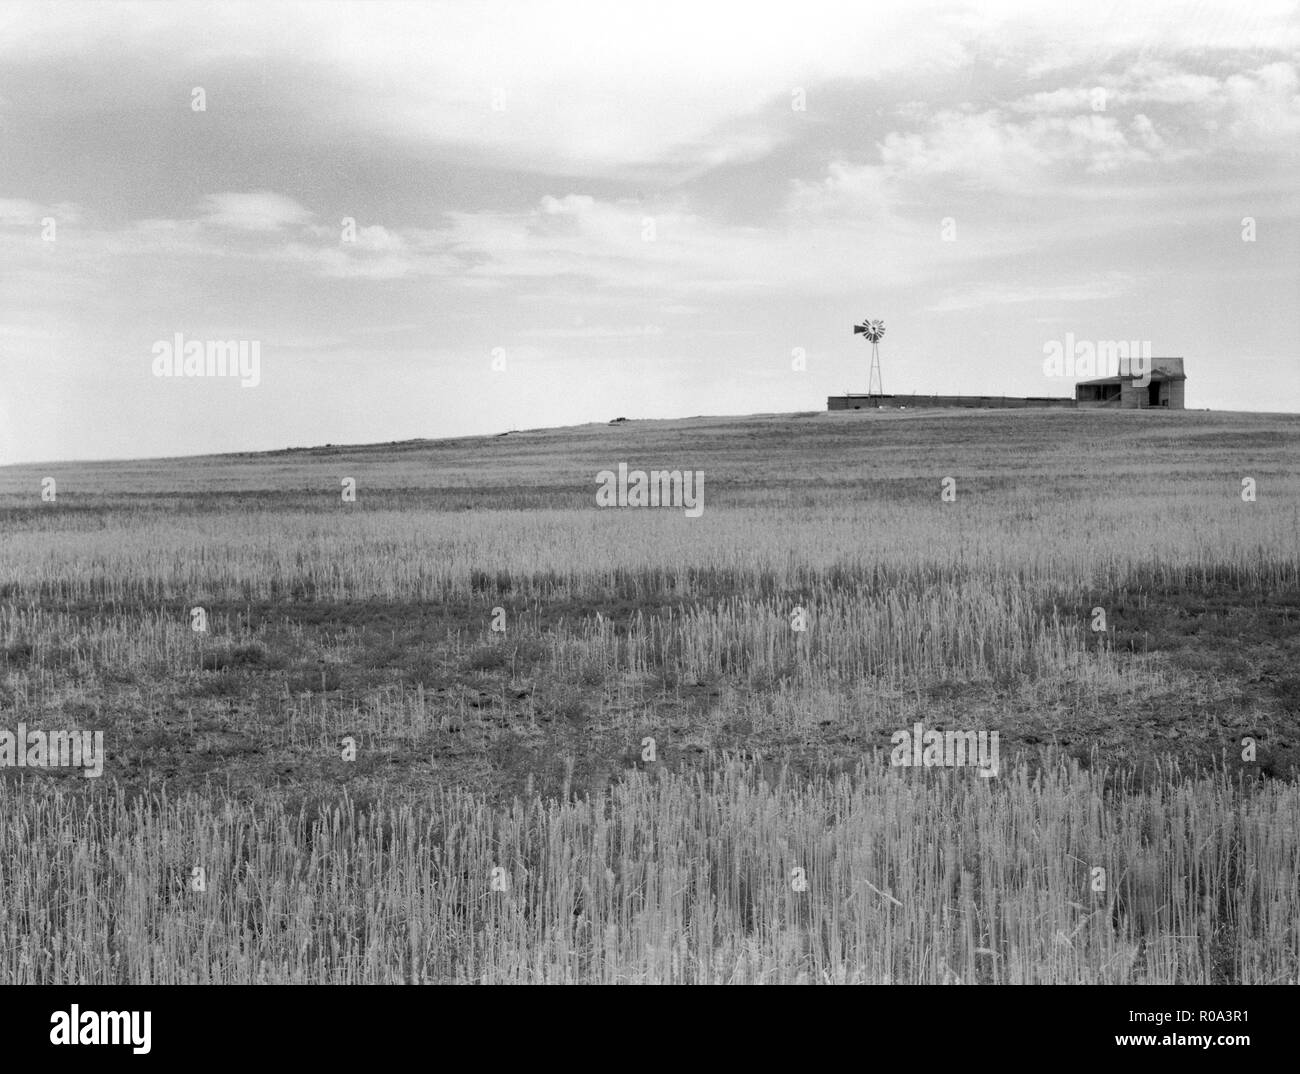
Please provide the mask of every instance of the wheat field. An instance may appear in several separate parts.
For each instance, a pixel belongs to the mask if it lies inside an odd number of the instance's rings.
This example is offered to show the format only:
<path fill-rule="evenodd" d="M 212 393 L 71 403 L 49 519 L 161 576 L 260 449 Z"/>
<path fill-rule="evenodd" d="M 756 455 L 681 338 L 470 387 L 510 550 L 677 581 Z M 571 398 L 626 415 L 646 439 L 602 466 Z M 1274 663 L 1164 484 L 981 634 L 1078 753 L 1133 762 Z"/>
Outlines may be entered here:
<path fill-rule="evenodd" d="M 1300 419 L 1269 414 L 1029 412 L 727 417 L 525 432 L 504 437 L 209 458 L 0 468 L 0 729 L 102 730 L 105 774 L 13 765 L 0 771 L 0 982 L 281 982 L 1280 983 L 1300 980 L 1300 752 Z M 596 474 L 621 462 L 704 471 L 705 511 L 596 507 Z M 999 733 L 1000 771 L 891 766 L 891 735 L 914 726 Z"/>

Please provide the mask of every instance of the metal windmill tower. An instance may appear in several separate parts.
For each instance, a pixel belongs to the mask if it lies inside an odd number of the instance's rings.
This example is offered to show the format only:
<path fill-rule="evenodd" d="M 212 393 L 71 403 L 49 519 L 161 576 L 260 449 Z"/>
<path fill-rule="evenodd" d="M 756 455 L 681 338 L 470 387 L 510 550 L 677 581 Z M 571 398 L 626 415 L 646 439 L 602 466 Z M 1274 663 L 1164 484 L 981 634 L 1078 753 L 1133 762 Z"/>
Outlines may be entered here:
<path fill-rule="evenodd" d="M 872 356 L 868 389 L 868 396 L 878 399 L 883 395 L 883 391 L 878 352 L 878 344 L 885 331 L 885 326 L 882 320 L 863 319 L 863 322 L 854 326 L 854 334 L 861 334 L 871 343 L 872 351 Z"/>

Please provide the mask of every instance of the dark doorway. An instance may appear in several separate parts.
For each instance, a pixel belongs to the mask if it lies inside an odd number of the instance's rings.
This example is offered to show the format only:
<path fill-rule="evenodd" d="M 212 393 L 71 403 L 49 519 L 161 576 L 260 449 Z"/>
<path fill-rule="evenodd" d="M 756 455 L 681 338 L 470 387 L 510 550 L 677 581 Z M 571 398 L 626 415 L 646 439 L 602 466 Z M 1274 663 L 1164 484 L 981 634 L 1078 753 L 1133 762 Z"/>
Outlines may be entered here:
<path fill-rule="evenodd" d="M 1148 407 L 1156 407 L 1160 406 L 1160 382 L 1153 380 L 1148 387 Z"/>

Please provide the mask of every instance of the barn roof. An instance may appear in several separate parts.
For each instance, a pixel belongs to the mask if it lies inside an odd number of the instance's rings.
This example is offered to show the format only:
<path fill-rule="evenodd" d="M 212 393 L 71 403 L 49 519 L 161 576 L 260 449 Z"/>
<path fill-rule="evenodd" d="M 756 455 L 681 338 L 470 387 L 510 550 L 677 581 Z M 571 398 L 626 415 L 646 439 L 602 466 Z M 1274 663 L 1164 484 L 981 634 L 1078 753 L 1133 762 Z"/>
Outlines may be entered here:
<path fill-rule="evenodd" d="M 1154 381 L 1178 381 L 1187 379 L 1183 369 L 1183 359 L 1179 357 L 1154 357 L 1150 359 L 1151 364 L 1150 379 Z M 1077 382 L 1082 385 L 1096 385 L 1119 384 L 1126 380 L 1137 379 L 1133 376 L 1117 375 Z"/>

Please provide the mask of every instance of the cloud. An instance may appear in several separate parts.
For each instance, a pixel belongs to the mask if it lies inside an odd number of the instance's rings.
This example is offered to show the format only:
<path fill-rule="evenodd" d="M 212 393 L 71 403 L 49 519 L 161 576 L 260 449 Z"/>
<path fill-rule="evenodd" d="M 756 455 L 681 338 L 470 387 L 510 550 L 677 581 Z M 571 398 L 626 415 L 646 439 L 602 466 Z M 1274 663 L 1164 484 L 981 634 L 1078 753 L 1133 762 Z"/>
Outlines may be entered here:
<path fill-rule="evenodd" d="M 825 178 L 816 182 L 797 180 L 792 182 L 786 208 L 797 217 L 826 219 L 835 217 L 879 221 L 892 215 L 898 192 L 889 167 L 874 164 L 858 165 L 843 161 L 832 161 L 827 165 Z"/>
<path fill-rule="evenodd" d="M 1077 85 L 1031 94 L 1007 104 L 1009 113 L 1043 115 L 1069 113 L 1081 115 L 1092 110 L 1094 88 L 1103 88 L 1105 113 L 1135 114 L 1141 112 L 1176 118 L 1190 141 L 1208 130 L 1221 132 L 1222 143 L 1238 148 L 1277 147 L 1277 140 L 1300 131 L 1300 76 L 1293 61 L 1278 60 L 1229 74 L 1208 74 L 1188 69 L 1183 65 L 1197 63 L 1197 57 L 1138 57 L 1122 73 L 1102 75 L 1096 87 Z"/>
<path fill-rule="evenodd" d="M 1029 303 L 1047 304 L 1059 302 L 1086 302 L 1114 298 L 1129 291 L 1135 282 L 1129 274 L 1109 273 L 1104 278 L 1075 281 L 1056 285 L 1002 285 L 960 288 L 924 308 L 927 312 L 951 312 L 985 308 L 990 306 Z"/>
<path fill-rule="evenodd" d="M 0 197 L 0 227 L 33 227 L 40 226 L 45 218 L 53 218 L 57 224 L 76 224 L 81 220 L 82 211 L 79 205 L 66 202 L 50 205 L 45 205 L 25 199 Z"/>
<path fill-rule="evenodd" d="M 1171 59 L 1138 58 L 1123 74 L 1100 77 L 1097 85 L 1079 84 L 1031 93 L 979 111 L 947 107 L 929 117 L 913 113 L 920 130 L 890 132 L 881 145 L 881 158 L 890 176 L 916 182 L 951 180 L 986 189 L 1043 195 L 1057 183 L 1080 175 L 1104 176 L 1153 165 L 1174 165 L 1231 152 L 1296 153 L 1295 135 L 1300 134 L 1300 78 L 1293 63 L 1278 61 L 1226 76 L 1204 75 L 1185 70 Z M 1099 109 L 1094 90 L 1104 90 Z"/>
<path fill-rule="evenodd" d="M 1150 119 L 1144 114 L 1138 113 L 1130 124 L 1130 129 L 1138 142 L 1151 153 L 1158 154 L 1164 150 L 1165 146 L 1164 140 L 1159 135 Z"/>
<path fill-rule="evenodd" d="M 589 325 L 576 322 L 572 327 L 562 328 L 532 329 L 527 334 L 532 337 L 547 339 L 587 339 L 624 340 L 663 336 L 665 332 L 664 326 L 652 324 L 626 326 L 606 325 Z"/>
<path fill-rule="evenodd" d="M 272 72 L 306 70 L 311 88 L 293 101 L 304 134 L 378 137 L 412 146 L 455 146 L 473 157 L 547 174 L 621 174 L 664 166 L 680 177 L 762 158 L 798 137 L 806 120 L 816 116 L 819 86 L 846 79 L 885 83 L 890 78 L 961 69 L 970 58 L 961 33 L 982 23 L 978 4 L 895 2 L 862 6 L 852 0 L 804 0 L 796 6 L 662 0 L 650 8 L 592 0 L 540 0 L 527 4 L 478 3 L 170 4 L 16 7 L 0 37 L 0 59 L 40 55 L 50 61 L 100 62 L 107 53 L 132 76 L 116 89 L 141 104 L 175 93 L 176 80 L 237 63 Z M 809 115 L 794 114 L 789 103 L 796 87 L 809 91 Z M 62 106 L 94 113 L 93 94 L 89 100 L 66 99 Z M 217 93 L 209 110 L 222 108 L 223 94 Z"/>
<path fill-rule="evenodd" d="M 1053 180 L 1085 174 L 1102 174 L 1136 164 L 1152 162 L 1151 142 L 1130 141 L 1118 117 L 1109 114 L 1043 115 L 1024 121 L 1009 118 L 999 109 L 972 114 L 948 110 L 937 115 L 929 131 L 915 134 L 891 134 L 886 138 L 881 154 L 886 167 L 916 182 L 948 177 L 962 179 L 986 188 L 1010 192 L 1034 189 L 1040 193 Z"/>
<path fill-rule="evenodd" d="M 10 323 L 0 323 L 0 339 L 21 340 L 27 341 L 38 340 L 49 340 L 57 337 L 49 327 Z"/>
<path fill-rule="evenodd" d="M 45 211 L 41 206 L 34 202 L 21 199 L 6 198 L 0 200 L 0 226 L 29 226 L 38 224 Z"/>
<path fill-rule="evenodd" d="M 206 224 L 246 231 L 262 232 L 278 231 L 286 227 L 309 223 L 313 214 L 291 198 L 264 190 L 245 193 L 228 192 L 210 195 L 206 200 L 206 209 L 201 218 Z"/>

